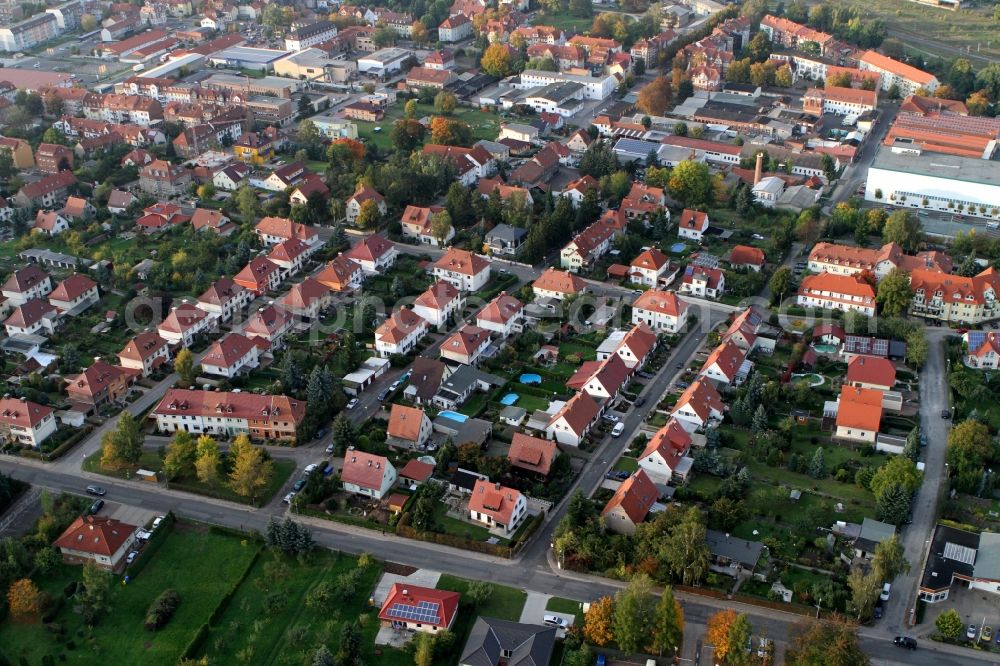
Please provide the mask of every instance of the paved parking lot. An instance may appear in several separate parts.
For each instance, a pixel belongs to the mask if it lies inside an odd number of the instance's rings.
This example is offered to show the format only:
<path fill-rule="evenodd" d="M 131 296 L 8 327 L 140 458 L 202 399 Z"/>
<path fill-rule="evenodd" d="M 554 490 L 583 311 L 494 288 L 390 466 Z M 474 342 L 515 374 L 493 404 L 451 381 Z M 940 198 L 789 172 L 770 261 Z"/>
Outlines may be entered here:
<path fill-rule="evenodd" d="M 966 625 L 976 625 L 977 629 L 985 625 L 993 629 L 994 642 L 1000 630 L 1000 595 L 986 591 L 969 589 L 954 585 L 951 590 L 947 600 L 933 604 L 927 604 L 924 621 L 920 626 L 920 635 L 928 635 L 934 632 L 934 622 L 940 614 L 950 609 L 956 610 L 962 618 Z"/>
<path fill-rule="evenodd" d="M 151 509 L 137 506 L 108 502 L 99 514 L 118 520 L 123 523 L 141 527 L 152 521 L 156 517 L 162 513 Z"/>

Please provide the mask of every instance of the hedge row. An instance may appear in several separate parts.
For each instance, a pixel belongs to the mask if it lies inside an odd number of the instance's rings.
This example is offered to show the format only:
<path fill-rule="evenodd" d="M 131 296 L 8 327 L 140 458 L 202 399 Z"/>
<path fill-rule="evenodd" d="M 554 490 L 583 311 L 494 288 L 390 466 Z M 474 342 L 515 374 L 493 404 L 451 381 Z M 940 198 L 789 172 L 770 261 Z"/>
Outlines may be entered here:
<path fill-rule="evenodd" d="M 127 565 L 125 573 L 131 578 L 135 578 L 145 567 L 162 545 L 173 528 L 176 520 L 172 512 L 168 512 L 165 516 L 159 527 L 153 531 L 151 536 L 137 558 L 131 564 Z"/>
<path fill-rule="evenodd" d="M 50 452 L 45 453 L 31 449 L 25 449 L 19 452 L 21 456 L 50 462 L 63 456 L 93 431 L 93 425 L 86 424 L 74 433 L 64 442 Z"/>

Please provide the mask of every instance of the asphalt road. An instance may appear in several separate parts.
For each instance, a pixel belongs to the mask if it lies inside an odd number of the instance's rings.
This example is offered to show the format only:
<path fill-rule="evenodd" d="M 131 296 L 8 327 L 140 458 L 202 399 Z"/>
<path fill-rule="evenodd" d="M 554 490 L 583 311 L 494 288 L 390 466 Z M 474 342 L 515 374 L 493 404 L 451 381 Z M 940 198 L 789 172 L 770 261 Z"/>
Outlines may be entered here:
<path fill-rule="evenodd" d="M 866 182 L 868 169 L 871 165 L 892 122 L 899 112 L 899 105 L 895 102 L 883 102 L 879 107 L 879 115 L 868 138 L 861 147 L 860 153 L 854 163 L 848 166 L 842 174 L 826 208 L 827 213 L 838 203 L 845 201 L 856 194 L 858 187 Z"/>

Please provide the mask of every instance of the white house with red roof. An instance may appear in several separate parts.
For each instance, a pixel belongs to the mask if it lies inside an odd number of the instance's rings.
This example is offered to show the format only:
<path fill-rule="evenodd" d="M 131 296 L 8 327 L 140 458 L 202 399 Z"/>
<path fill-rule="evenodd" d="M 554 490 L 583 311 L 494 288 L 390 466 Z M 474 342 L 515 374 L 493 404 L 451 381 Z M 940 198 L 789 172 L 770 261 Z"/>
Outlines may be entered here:
<path fill-rule="evenodd" d="M 632 304 L 632 324 L 644 324 L 654 330 L 669 333 L 676 333 L 681 331 L 687 323 L 688 313 L 688 304 L 682 300 L 673 292 L 654 290 L 648 290 L 638 297 Z"/>
<path fill-rule="evenodd" d="M 874 443 L 878 437 L 883 410 L 883 391 L 857 387 L 844 384 L 837 402 L 836 422 L 836 438 L 860 442 Z"/>
<path fill-rule="evenodd" d="M 309 321 L 318 319 L 322 310 L 330 306 L 333 300 L 333 293 L 326 285 L 308 276 L 303 282 L 293 285 L 285 295 L 278 301 L 278 305 L 288 312 L 301 318 Z"/>
<path fill-rule="evenodd" d="M 597 348 L 596 357 L 597 361 L 603 361 L 613 355 L 619 356 L 627 368 L 633 370 L 641 368 L 644 364 L 648 356 L 657 346 L 658 338 L 655 332 L 647 325 L 641 323 L 634 325 L 629 331 L 617 330 L 613 331 Z"/>
<path fill-rule="evenodd" d="M 568 297 L 576 295 L 585 291 L 587 285 L 585 281 L 572 273 L 549 267 L 532 284 L 532 290 L 536 297 L 563 300 Z"/>
<path fill-rule="evenodd" d="M 233 279 L 235 283 L 243 287 L 257 296 L 261 296 L 267 292 L 276 290 L 282 281 L 282 271 L 280 267 L 268 258 L 258 256 L 251 259 L 248 263 Z"/>
<path fill-rule="evenodd" d="M 338 292 L 350 291 L 361 286 L 364 278 L 364 273 L 360 264 L 352 260 L 341 252 L 323 267 L 321 271 L 315 274 L 315 279 L 332 290 Z"/>
<path fill-rule="evenodd" d="M 132 338 L 118 354 L 119 363 L 122 367 L 138 371 L 144 376 L 148 376 L 157 368 L 169 361 L 171 357 L 168 342 L 155 331 L 144 331 Z"/>
<path fill-rule="evenodd" d="M 282 280 L 299 273 L 302 269 L 306 260 L 311 253 L 312 248 L 298 239 L 288 239 L 273 246 L 267 258 L 281 269 Z"/>
<path fill-rule="evenodd" d="M 69 220 L 56 211 L 50 210 L 39 210 L 34 221 L 33 229 L 50 236 L 54 236 L 67 230 L 70 228 Z"/>
<path fill-rule="evenodd" d="M 688 209 L 684 209 L 678 225 L 678 237 L 693 240 L 700 243 L 705 233 L 710 225 L 710 221 L 707 213 Z"/>
<path fill-rule="evenodd" d="M 576 394 L 559 409 L 550 419 L 545 429 L 547 437 L 556 441 L 561 444 L 578 447 L 590 431 L 600 414 L 600 409 L 596 401 L 587 394 L 581 392 Z"/>
<path fill-rule="evenodd" d="M 527 514 L 527 503 L 525 497 L 520 491 L 483 479 L 477 479 L 473 488 L 468 504 L 469 513 L 472 520 L 483 524 L 490 528 L 498 528 L 508 535 L 513 534 Z"/>
<path fill-rule="evenodd" d="M 223 322 L 229 321 L 236 313 L 241 311 L 251 303 L 254 296 L 252 292 L 237 284 L 231 278 L 223 276 L 212 284 L 208 289 L 198 297 L 197 307 L 211 314 L 215 315 Z"/>
<path fill-rule="evenodd" d="M 361 185 L 355 192 L 346 202 L 345 209 L 347 223 L 354 224 L 360 214 L 362 205 L 367 201 L 373 201 L 376 205 L 381 215 L 385 215 L 387 211 L 387 206 L 382 195 L 373 188 L 367 185 Z"/>
<path fill-rule="evenodd" d="M 51 277 L 35 264 L 30 264 L 14 271 L 0 289 L 3 296 L 12 307 L 17 307 L 33 299 L 42 299 L 52 291 Z"/>
<path fill-rule="evenodd" d="M 292 329 L 294 322 L 294 317 L 283 308 L 273 305 L 268 305 L 251 314 L 242 332 L 247 337 L 254 341 L 258 346 L 262 346 L 261 342 L 266 342 L 266 348 L 272 352 L 282 347 L 285 335 Z"/>
<path fill-rule="evenodd" d="M 894 363 L 886 358 L 859 354 L 852 357 L 848 364 L 845 383 L 856 387 L 886 391 L 892 390 L 896 382 L 896 368 Z"/>
<path fill-rule="evenodd" d="M 403 488 L 407 488 L 412 491 L 421 485 L 431 479 L 435 468 L 434 465 L 417 459 L 410 459 L 398 473 L 398 479 Z"/>
<path fill-rule="evenodd" d="M 616 229 L 610 225 L 602 218 L 589 225 L 579 233 L 560 251 L 560 266 L 568 271 L 575 272 L 593 267 L 598 260 L 611 249 L 611 243 L 616 234 Z"/>
<path fill-rule="evenodd" d="M 420 450 L 432 434 L 432 423 L 422 408 L 412 407 L 393 403 L 391 409 L 387 429 L 387 443 L 390 447 L 414 450 Z"/>
<path fill-rule="evenodd" d="M 190 347 L 198 335 L 214 329 L 218 323 L 218 317 L 201 309 L 190 303 L 184 302 L 174 308 L 157 328 L 158 334 L 172 346 Z"/>
<path fill-rule="evenodd" d="M 489 347 L 492 341 L 489 331 L 474 325 L 465 325 L 442 342 L 439 352 L 442 360 L 468 365 L 477 365 Z"/>
<path fill-rule="evenodd" d="M 963 335 L 967 350 L 964 360 L 965 365 L 972 368 L 985 369 L 1000 369 L 1000 334 L 990 331 L 969 331 Z"/>
<path fill-rule="evenodd" d="M 698 374 L 699 377 L 707 378 L 722 384 L 733 385 L 738 385 L 747 373 L 743 367 L 746 357 L 744 351 L 733 342 L 727 341 L 718 345 L 709 355 Z"/>
<path fill-rule="evenodd" d="M 728 262 L 732 269 L 759 272 L 762 270 L 765 264 L 765 252 L 759 248 L 743 245 L 735 245 L 729 253 Z"/>
<path fill-rule="evenodd" d="M 77 316 L 99 301 L 100 297 L 97 283 L 85 275 L 78 273 L 73 273 L 57 285 L 48 296 L 49 303 L 59 311 L 60 315 L 67 316 Z"/>
<path fill-rule="evenodd" d="M 109 364 L 103 360 L 99 359 L 77 376 L 67 377 L 65 388 L 71 404 L 77 409 L 88 412 L 103 405 L 123 399 L 136 379 L 138 372 Z"/>
<path fill-rule="evenodd" d="M 672 418 L 654 434 L 638 459 L 639 466 L 654 483 L 667 484 L 673 481 L 684 482 L 688 479 L 693 466 L 693 460 L 688 456 L 692 443 L 692 437 L 676 418 Z"/>
<path fill-rule="evenodd" d="M 298 223 L 286 218 L 268 216 L 261 219 L 255 227 L 255 231 L 262 243 L 267 246 L 274 245 L 287 240 L 296 239 L 310 246 L 320 246 L 322 242 L 317 230 L 312 227 Z"/>
<path fill-rule="evenodd" d="M 759 334 L 764 321 L 763 315 L 751 306 L 735 317 L 733 321 L 728 328 L 720 337 L 721 342 L 731 342 L 744 351 L 748 353 L 759 346 L 766 351 L 773 351 L 773 340 L 763 340 Z"/>
<path fill-rule="evenodd" d="M 194 212 L 191 219 L 192 226 L 199 231 L 207 230 L 220 235 L 227 236 L 231 234 L 237 227 L 231 223 L 229 218 L 219 211 L 201 208 L 197 208 Z"/>
<path fill-rule="evenodd" d="M 449 243 L 455 236 L 454 227 L 449 227 L 444 237 L 440 239 L 434 234 L 431 223 L 433 216 L 445 210 L 443 206 L 434 206 L 424 207 L 408 205 L 403 212 L 401 219 L 403 235 L 417 240 L 421 243 L 435 247 Z"/>
<path fill-rule="evenodd" d="M 379 274 L 392 267 L 400 253 L 393 243 L 378 235 L 373 235 L 364 239 L 345 253 L 348 258 L 358 263 L 366 274 Z"/>
<path fill-rule="evenodd" d="M 722 269 L 688 265 L 685 270 L 678 292 L 701 298 L 718 298 L 722 296 L 725 290 L 725 274 Z"/>
<path fill-rule="evenodd" d="M 671 415 L 680 421 L 686 430 L 690 432 L 709 426 L 712 422 L 720 422 L 724 414 L 725 406 L 718 392 L 709 381 L 699 378 L 694 381 L 683 393 L 676 402 Z"/>
<path fill-rule="evenodd" d="M 629 278 L 631 282 L 652 287 L 664 286 L 669 280 L 665 279 L 668 275 L 672 278 L 676 270 L 671 268 L 669 257 L 657 248 L 651 247 L 639 254 L 630 264 Z"/>
<path fill-rule="evenodd" d="M 55 541 L 53 547 L 58 548 L 65 563 L 78 564 L 93 560 L 99 568 L 111 571 L 118 569 L 135 542 L 137 527 L 106 516 L 86 515 L 77 518 Z"/>
<path fill-rule="evenodd" d="M 232 437 L 238 434 L 247 434 L 254 440 L 296 441 L 296 430 L 305 417 L 306 403 L 283 395 L 263 395 L 248 393 L 178 389 L 169 389 L 152 413 L 160 432 L 186 431 L 195 434 L 219 435 Z"/>
<path fill-rule="evenodd" d="M 613 354 L 603 361 L 590 361 L 584 362 L 573 376 L 565 382 L 568 389 L 582 392 L 607 405 L 619 395 L 631 375 L 631 371 L 618 354 Z"/>
<path fill-rule="evenodd" d="M 399 308 L 375 330 L 375 349 L 384 358 L 397 354 L 406 354 L 413 350 L 417 343 L 428 333 L 428 324 L 426 320 L 408 308 Z"/>
<path fill-rule="evenodd" d="M 443 280 L 438 280 L 414 300 L 413 311 L 427 321 L 429 325 L 443 329 L 451 318 L 460 318 L 465 304 L 465 299 L 460 291 L 450 283 Z"/>
<path fill-rule="evenodd" d="M 477 313 L 476 318 L 476 325 L 494 334 L 503 340 L 513 334 L 522 332 L 524 319 L 524 306 L 521 301 L 503 291 Z"/>
<path fill-rule="evenodd" d="M 860 275 L 841 275 L 829 273 L 821 273 L 817 275 L 807 275 L 800 283 L 796 303 L 801 307 L 815 307 L 847 311 L 852 310 L 868 316 L 874 316 L 876 309 L 875 288 Z"/>
<path fill-rule="evenodd" d="M 468 251 L 452 247 L 447 250 L 432 266 L 432 273 L 435 278 L 449 282 L 461 291 L 477 291 L 481 289 L 488 283 L 491 273 L 491 262 L 487 259 Z"/>
<path fill-rule="evenodd" d="M 380 609 L 378 617 L 382 624 L 398 630 L 418 631 L 431 634 L 450 629 L 453 625 L 458 612 L 460 597 L 459 593 L 413 585 L 407 582 L 397 582 L 392 585 L 387 596 Z"/>
<path fill-rule="evenodd" d="M 0 400 L 0 438 L 20 445 L 38 448 L 43 441 L 56 432 L 57 427 L 53 408 L 23 399 L 5 397 Z"/>
<path fill-rule="evenodd" d="M 387 496 L 389 490 L 394 486 L 397 479 L 397 471 L 386 457 L 373 454 L 358 450 L 353 447 L 349 447 L 345 454 L 343 467 L 341 471 L 341 479 L 345 491 L 353 494 L 362 495 L 376 499 L 382 499 Z"/>
<path fill-rule="evenodd" d="M 252 340 L 239 333 L 230 333 L 221 339 L 216 341 L 209 347 L 201 361 L 202 372 L 206 374 L 229 378 L 233 378 L 250 371 L 259 366 L 259 348 Z"/>
<path fill-rule="evenodd" d="M 560 453 L 556 442 L 536 437 L 520 432 L 515 432 L 507 456 L 511 467 L 540 479 L 546 479 L 549 475 L 554 460 Z"/>
<path fill-rule="evenodd" d="M 627 535 L 634 534 L 638 525 L 643 522 L 659 498 L 659 491 L 644 470 L 640 469 L 627 479 L 622 482 L 604 508 L 601 515 L 607 528 L 615 533 Z"/>
<path fill-rule="evenodd" d="M 599 191 L 600 187 L 599 183 L 596 179 L 589 175 L 585 175 L 567 184 L 559 195 L 570 200 L 574 208 L 578 208 L 584 200 L 588 192 L 592 190 Z M 561 120 L 562 116 L 558 116 Z"/>
<path fill-rule="evenodd" d="M 50 335 L 54 333 L 58 325 L 58 314 L 55 307 L 41 298 L 35 298 L 15 307 L 4 323 L 8 336 L 37 334 L 44 335 Z"/>

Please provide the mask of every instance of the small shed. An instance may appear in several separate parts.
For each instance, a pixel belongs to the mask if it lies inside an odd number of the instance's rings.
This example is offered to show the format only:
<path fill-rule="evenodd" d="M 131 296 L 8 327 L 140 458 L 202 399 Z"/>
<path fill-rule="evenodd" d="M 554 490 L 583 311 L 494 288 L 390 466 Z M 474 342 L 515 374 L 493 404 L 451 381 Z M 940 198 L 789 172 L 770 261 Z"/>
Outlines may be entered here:
<path fill-rule="evenodd" d="M 150 470 L 142 469 L 138 469 L 136 472 L 136 477 L 143 481 L 155 484 L 158 482 L 156 472 Z"/>

